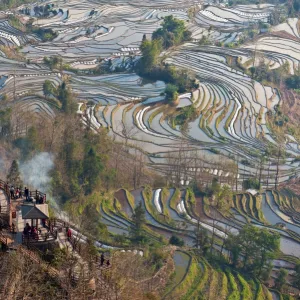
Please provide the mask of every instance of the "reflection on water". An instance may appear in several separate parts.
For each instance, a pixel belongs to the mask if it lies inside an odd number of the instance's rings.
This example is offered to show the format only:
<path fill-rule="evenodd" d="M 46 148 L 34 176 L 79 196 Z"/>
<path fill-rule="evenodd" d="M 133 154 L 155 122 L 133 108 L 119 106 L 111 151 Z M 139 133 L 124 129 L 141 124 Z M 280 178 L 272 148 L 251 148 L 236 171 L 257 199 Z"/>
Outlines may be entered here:
<path fill-rule="evenodd" d="M 280 249 L 284 254 L 291 255 L 295 256 L 299 258 L 300 256 L 300 244 L 296 242 L 291 240 L 284 237 L 281 237 L 280 242 Z"/>
<path fill-rule="evenodd" d="M 191 258 L 185 253 L 180 251 L 175 251 L 174 255 L 175 271 L 176 272 L 175 279 L 174 278 L 175 285 L 179 284 L 183 279 L 186 272 L 187 272 L 190 261 Z"/>

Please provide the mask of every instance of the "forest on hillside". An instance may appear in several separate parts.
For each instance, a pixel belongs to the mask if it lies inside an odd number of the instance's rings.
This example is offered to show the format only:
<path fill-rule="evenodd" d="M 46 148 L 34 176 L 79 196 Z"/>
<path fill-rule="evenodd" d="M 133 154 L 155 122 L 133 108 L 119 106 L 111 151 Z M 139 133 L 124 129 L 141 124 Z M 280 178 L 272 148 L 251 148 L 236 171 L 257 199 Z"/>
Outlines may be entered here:
<path fill-rule="evenodd" d="M 272 5 L 240 0 L 205 5 L 183 0 L 142 1 L 130 0 L 121 3 L 117 0 L 83 1 L 56 1 L 50 2 L 1 1 L 0 9 L 14 8 L 0 15 L 0 245 L 0 299 L 10 295 L 16 299 L 124 299 L 128 300 L 253 299 L 296 299 L 300 289 L 300 163 L 299 91 L 300 65 L 300 27 L 298 2 L 277 2 Z M 40 209 L 40 221 L 22 218 L 28 208 Z"/>

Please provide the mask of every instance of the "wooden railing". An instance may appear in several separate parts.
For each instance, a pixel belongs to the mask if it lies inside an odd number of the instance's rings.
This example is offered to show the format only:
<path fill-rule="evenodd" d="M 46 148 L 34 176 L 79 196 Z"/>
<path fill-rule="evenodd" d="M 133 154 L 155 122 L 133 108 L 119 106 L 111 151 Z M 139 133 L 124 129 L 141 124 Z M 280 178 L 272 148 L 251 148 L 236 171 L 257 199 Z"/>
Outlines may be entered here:
<path fill-rule="evenodd" d="M 0 179 L 0 189 L 4 189 L 3 190 L 7 197 L 7 209 L 6 213 L 8 216 L 8 221 L 3 219 L 1 220 L 5 223 L 9 223 L 7 225 L 10 229 L 10 227 L 12 223 L 11 206 L 10 198 L 9 185 L 8 183 Z M 7 245 L 7 238 L 6 241 L 5 245 Z M 5 242 L 2 239 L 0 240 L 3 242 Z"/>
<path fill-rule="evenodd" d="M 8 244 L 8 238 L 4 235 L 2 231 L 0 231 L 0 239 L 1 243 L 2 243 L 7 246 Z"/>
<path fill-rule="evenodd" d="M 29 196 L 34 198 L 37 199 L 39 198 L 37 197 L 40 197 L 44 199 L 44 203 L 46 200 L 46 194 L 37 190 L 33 191 L 29 191 Z"/>
<path fill-rule="evenodd" d="M 8 200 L 8 204 L 10 204 L 10 193 L 9 189 L 10 185 L 6 182 L 1 179 L 0 180 L 0 189 L 3 189 L 5 193 L 7 196 Z"/>
<path fill-rule="evenodd" d="M 10 188 L 11 184 L 1 179 L 0 180 L 0 189 L 3 189 L 5 193 L 7 196 L 9 204 L 10 204 L 10 199 L 11 201 L 10 194 Z M 38 190 L 29 190 L 29 196 L 30 196 L 36 199 L 39 197 L 43 197 L 43 198 L 46 202 L 46 194 Z"/>
<path fill-rule="evenodd" d="M 2 189 L 6 195 L 7 197 L 7 209 L 6 214 L 7 214 L 9 218 L 8 222 L 8 226 L 11 227 L 12 223 L 11 201 L 10 188 L 11 184 L 1 179 L 0 180 L 0 189 Z M 46 194 L 40 191 L 36 190 L 32 191 L 33 190 L 29 190 L 29 196 L 35 198 L 36 200 L 40 197 L 43 198 L 44 202 L 46 201 Z"/>
<path fill-rule="evenodd" d="M 27 235 L 23 233 L 22 236 L 22 243 L 27 245 L 28 244 L 40 242 L 47 242 L 52 241 L 57 239 L 57 232 L 56 230 L 52 231 L 49 230 L 49 232 L 41 233 L 37 232 L 37 233 L 33 235 L 31 234 L 27 234 Z"/>

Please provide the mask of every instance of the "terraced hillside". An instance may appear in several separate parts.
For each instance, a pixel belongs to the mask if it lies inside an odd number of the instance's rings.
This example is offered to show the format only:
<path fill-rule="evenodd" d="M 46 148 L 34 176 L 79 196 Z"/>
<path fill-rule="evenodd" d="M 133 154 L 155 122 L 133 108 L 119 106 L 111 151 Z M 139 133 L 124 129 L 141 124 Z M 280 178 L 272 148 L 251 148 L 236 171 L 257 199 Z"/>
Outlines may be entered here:
<path fill-rule="evenodd" d="M 299 74 L 300 50 L 300 23 L 298 17 L 284 15 L 277 26 L 272 25 L 277 12 L 286 13 L 284 4 L 275 5 L 265 4 L 232 6 L 193 0 L 184 1 L 164 0 L 111 0 L 66 0 L 41 1 L 0 12 L 0 80 L 1 122 L 5 122 L 5 115 L 11 114 L 14 136 L 23 137 L 30 127 L 30 121 L 43 122 L 53 121 L 64 105 L 59 96 L 59 87 L 67 84 L 78 102 L 78 122 L 97 133 L 104 128 L 116 143 L 125 144 L 127 153 L 133 150 L 145 154 L 147 167 L 162 175 L 156 189 L 146 186 L 130 191 L 122 188 L 114 194 L 113 201 L 103 200 L 100 205 L 101 220 L 108 228 L 99 245 L 107 249 L 129 250 L 134 208 L 140 204 L 145 211 L 146 224 L 142 229 L 151 244 L 172 247 L 174 273 L 165 281 L 156 278 L 152 281 L 164 287 L 163 299 L 273 299 L 289 299 L 243 273 L 238 273 L 230 264 L 230 250 L 226 249 L 227 239 L 238 234 L 249 223 L 257 228 L 264 228 L 280 235 L 280 250 L 276 258 L 270 257 L 271 278 L 268 282 L 272 287 L 282 266 L 288 271 L 287 284 L 291 291 L 295 276 L 295 268 L 300 256 L 300 198 L 287 187 L 292 180 L 296 192 L 300 170 L 300 133 L 297 129 L 299 102 L 298 91 L 285 89 L 285 83 L 281 75 L 290 76 Z M 158 65 L 195 79 L 196 84 L 171 102 L 167 98 L 166 88 L 168 81 L 145 78 L 136 70 L 142 55 L 142 40 L 150 41 L 153 33 L 163 24 L 163 19 L 171 15 L 183 22 L 192 35 L 182 44 L 165 49 L 158 55 Z M 235 193 L 224 208 L 213 204 L 214 200 L 207 191 L 215 177 L 221 186 L 229 186 Z M 224 257 L 224 265 L 218 267 L 202 253 L 197 234 L 201 228 L 208 235 L 211 256 Z M 259 68 L 265 68 L 270 73 L 278 71 L 277 83 L 259 79 L 256 73 Z M 167 245 L 174 235 L 185 244 L 178 247 Z M 254 179 L 259 182 L 256 191 L 245 186 Z M 5 124 L 1 123 L 1 133 L 6 139 Z M 194 195 L 193 190 L 203 192 Z"/>
<path fill-rule="evenodd" d="M 234 274 L 229 270 L 220 271 L 215 269 L 203 258 L 198 259 L 194 256 L 191 256 L 186 275 L 182 280 L 180 284 L 176 285 L 165 297 L 165 299 L 170 299 L 173 297 L 183 299 L 237 299 L 241 298 L 244 299 L 272 299 L 272 294 L 266 287 L 258 282 L 252 281 L 248 282 L 239 274 Z M 175 268 L 180 262 L 178 256 L 188 255 L 185 253 L 178 252 L 174 255 L 175 263 Z M 184 292 L 188 289 L 188 293 Z"/>
<path fill-rule="evenodd" d="M 228 183 L 233 182 L 239 189 L 241 180 L 257 175 L 257 167 L 261 165 L 261 183 L 267 187 L 276 186 L 298 173 L 299 167 L 295 159 L 299 154 L 298 141 L 289 138 L 284 143 L 270 130 L 265 116 L 281 103 L 281 92 L 275 87 L 254 81 L 245 72 L 250 66 L 259 63 L 254 57 L 264 57 L 264 61 L 273 69 L 288 64 L 290 73 L 294 74 L 299 66 L 299 29 L 297 18 L 292 18 L 281 24 L 272 28 L 271 32 L 259 35 L 254 43 L 247 43 L 235 48 L 220 47 L 218 43 L 229 45 L 245 38 L 243 29 L 268 21 L 275 8 L 271 5 L 226 7 L 209 5 L 204 8 L 201 3 L 190 1 L 175 3 L 168 1 L 143 2 L 142 6 L 133 1 L 122 3 L 118 1 L 106 3 L 86 1 L 52 1 L 50 6 L 42 3 L 22 6 L 15 10 L 3 13 L 0 25 L 0 42 L 10 48 L 22 46 L 19 52 L 23 55 L 18 61 L 5 50 L 0 52 L 1 93 L 10 99 L 34 97 L 40 102 L 43 97 L 42 87 L 45 80 L 49 80 L 57 87 L 66 77 L 81 102 L 91 101 L 98 105 L 90 107 L 84 118 L 91 116 L 95 128 L 107 127 L 116 140 L 122 142 L 129 140 L 131 145 L 143 150 L 149 157 L 149 165 L 167 175 L 175 184 L 191 182 L 200 173 L 204 176 L 216 175 Z M 160 25 L 163 17 L 170 15 L 184 21 L 192 34 L 192 41 L 165 53 L 164 63 L 189 70 L 200 83 L 199 88 L 181 96 L 177 108 L 163 103 L 164 81 L 147 82 L 132 72 L 127 72 L 140 58 L 139 46 L 144 36 L 149 38 Z M 9 15 L 19 18 L 24 22 L 31 17 L 34 25 L 42 30 L 51 30 L 55 35 L 52 41 L 44 41 L 36 34 L 27 34 L 13 27 Z M 170 172 L 171 161 L 182 150 L 189 159 L 186 166 L 176 178 Z M 69 70 L 50 70 L 43 59 L 56 55 L 61 57 Z M 176 117 L 188 106 L 193 106 L 196 113 L 183 128 L 176 123 Z M 278 161 L 275 150 L 262 163 L 260 157 L 279 145 L 286 154 L 284 159 Z M 106 62 L 113 74 L 96 75 L 99 69 Z M 198 41 L 206 36 L 213 45 L 199 45 Z M 213 167 L 218 161 L 229 162 L 224 166 Z M 236 61 L 240 69 L 232 68 L 232 61 Z M 232 163 L 238 165 L 238 171 L 231 170 Z M 200 154 L 202 163 L 195 164 Z M 87 118 L 82 122 L 87 124 Z"/>
<path fill-rule="evenodd" d="M 272 261 L 272 277 L 277 278 L 278 269 L 283 267 L 288 269 L 288 281 L 290 285 L 293 280 L 293 269 L 299 260 L 300 246 L 300 224 L 297 220 L 298 213 L 293 208 L 293 201 L 299 201 L 292 193 L 287 190 L 276 191 L 272 190 L 253 196 L 249 193 L 239 194 L 234 195 L 229 214 L 225 215 L 223 211 L 217 211 L 215 207 L 211 206 L 207 198 L 196 197 L 195 204 L 191 204 L 194 196 L 189 190 L 169 189 L 160 189 L 152 190 L 149 186 L 133 191 L 119 190 L 115 195 L 115 200 L 113 206 L 104 201 L 101 206 L 102 222 L 106 224 L 111 235 L 105 243 L 118 245 L 120 236 L 129 234 L 132 223 L 132 215 L 134 206 L 141 203 L 146 212 L 146 233 L 150 240 L 165 243 L 171 236 L 176 235 L 183 240 L 188 252 L 176 251 L 174 257 L 176 275 L 166 292 L 165 299 L 170 299 L 175 296 L 181 299 L 189 299 L 202 296 L 206 299 L 235 299 L 240 296 L 249 299 L 272 299 L 270 292 L 258 282 L 248 282 L 240 275 L 228 269 L 216 270 L 200 255 L 200 259 L 195 248 L 196 242 L 196 234 L 198 226 L 207 231 L 209 238 L 215 236 L 213 244 L 214 251 L 226 253 L 222 245 L 229 233 L 236 234 L 245 224 L 251 224 L 259 228 L 265 228 L 280 234 L 280 255 Z M 190 252 L 193 247 L 194 252 Z"/>

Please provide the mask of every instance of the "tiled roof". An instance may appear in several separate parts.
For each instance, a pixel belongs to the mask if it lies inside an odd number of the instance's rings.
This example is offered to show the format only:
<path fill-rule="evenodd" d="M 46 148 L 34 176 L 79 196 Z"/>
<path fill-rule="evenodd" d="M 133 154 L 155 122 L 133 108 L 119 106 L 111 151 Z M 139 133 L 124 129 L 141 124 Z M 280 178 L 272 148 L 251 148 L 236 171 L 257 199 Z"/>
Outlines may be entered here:
<path fill-rule="evenodd" d="M 21 205 L 22 217 L 22 219 L 49 219 L 48 204 L 39 204 L 33 205 L 31 204 Z"/>

